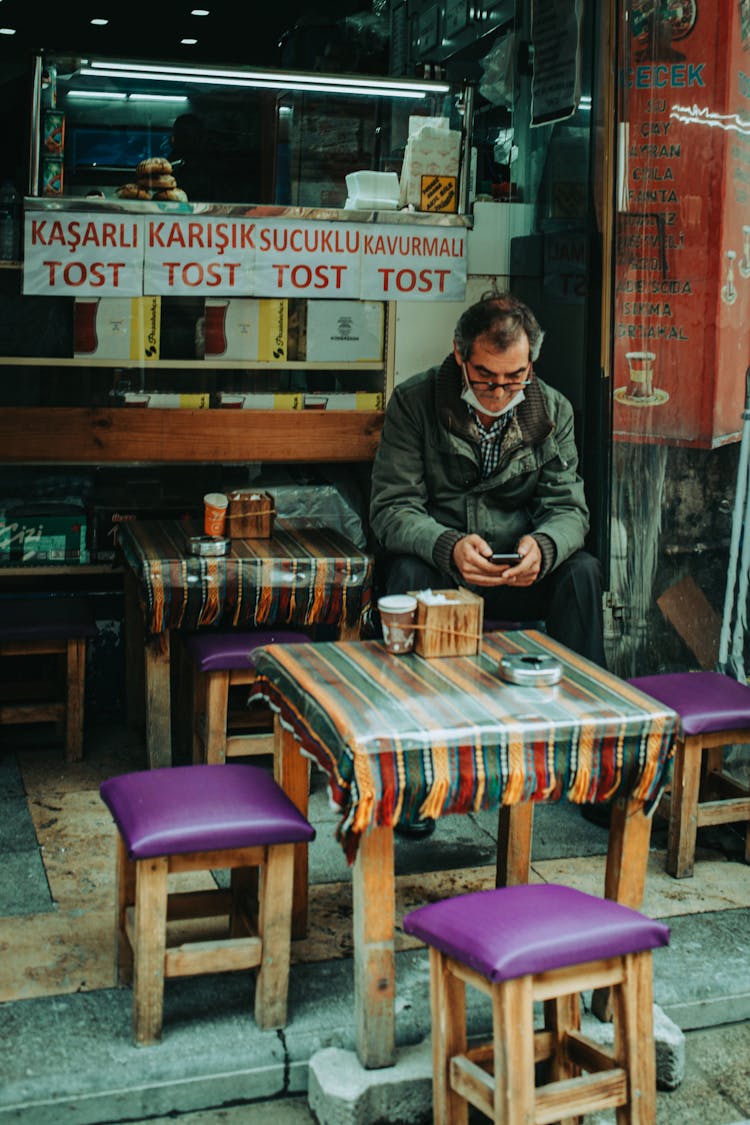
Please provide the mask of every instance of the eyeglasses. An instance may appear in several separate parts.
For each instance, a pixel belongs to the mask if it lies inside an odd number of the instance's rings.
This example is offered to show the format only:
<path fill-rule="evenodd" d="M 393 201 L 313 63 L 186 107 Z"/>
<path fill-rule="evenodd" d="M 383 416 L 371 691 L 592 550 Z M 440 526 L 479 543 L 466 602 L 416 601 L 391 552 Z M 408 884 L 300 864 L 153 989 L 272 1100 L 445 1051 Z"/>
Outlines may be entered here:
<path fill-rule="evenodd" d="M 469 378 L 467 370 L 466 379 L 473 388 L 478 388 L 488 392 L 498 390 L 507 396 L 511 397 L 530 385 L 532 380 L 527 378 L 522 380 L 505 381 L 474 379 Z M 524 371 L 524 375 L 529 372 L 531 367 L 531 360 Z M 466 369 L 471 365 L 466 360 Z"/>

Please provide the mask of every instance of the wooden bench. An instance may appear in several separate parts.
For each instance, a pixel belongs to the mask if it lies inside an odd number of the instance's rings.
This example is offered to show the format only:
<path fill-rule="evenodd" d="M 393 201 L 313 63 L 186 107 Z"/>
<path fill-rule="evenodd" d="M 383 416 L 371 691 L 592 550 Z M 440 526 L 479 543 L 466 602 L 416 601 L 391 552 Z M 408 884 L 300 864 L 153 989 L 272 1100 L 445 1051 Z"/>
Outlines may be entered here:
<path fill-rule="evenodd" d="M 100 786 L 100 795 L 113 816 L 118 832 L 116 933 L 119 983 L 133 983 L 133 1036 L 136 1044 L 151 1045 L 161 1039 L 165 978 L 257 968 L 254 1009 L 257 1026 L 266 1029 L 283 1027 L 286 1023 L 291 931 L 294 844 L 314 838 L 314 829 L 267 772 L 256 766 L 236 763 L 223 766 L 193 765 L 139 771 L 110 778 Z M 231 869 L 231 890 L 179 891 L 174 879 L 185 873 L 208 872 L 214 869 Z M 171 920 L 183 927 L 198 919 L 225 918 L 224 933 L 208 940 L 204 928 L 177 941 L 169 934 Z"/>
<path fill-rule="evenodd" d="M 745 825 L 745 861 L 750 863 L 750 789 L 724 769 L 724 750 L 731 745 L 750 745 L 750 686 L 719 672 L 701 671 L 697 672 L 663 673 L 633 678 L 629 683 L 678 712 L 682 727 L 675 749 L 672 783 L 660 801 L 656 812 L 669 820 L 666 870 L 676 879 L 693 876 L 698 827 L 736 823 Z"/>
<path fill-rule="evenodd" d="M 70 762 L 79 760 L 83 757 L 84 703 L 87 641 L 97 633 L 92 603 L 87 598 L 43 596 L 17 598 L 0 602 L 0 657 L 11 673 L 3 676 L 0 698 L 0 725 L 43 723 L 54 723 L 65 729 L 66 760 Z M 57 657 L 53 671 L 43 657 Z"/>
<path fill-rule="evenodd" d="M 499 1125 L 527 1125 L 531 1122 L 575 1121 L 599 1110 L 615 1110 L 619 1124 L 654 1125 L 656 1118 L 656 1070 L 653 1032 L 652 949 L 669 944 L 669 927 L 618 903 L 557 884 L 529 884 L 461 895 L 421 907 L 403 917 L 403 929 L 429 946 L 433 1071 L 433 1120 L 436 1125 L 466 1123 L 470 1105 Z M 580 993 L 606 986 L 614 990 L 614 1047 L 606 1048 L 581 1032 Z M 466 984 L 490 997 L 494 1036 L 488 1043 L 468 1045 Z M 544 1027 L 535 1031 L 534 1003 L 543 1005 Z"/>
<path fill-rule="evenodd" d="M 248 708 L 246 691 L 240 710 L 231 707 L 231 694 L 238 688 L 249 688 L 256 678 L 253 654 L 258 647 L 273 643 L 296 643 L 309 641 L 310 637 L 299 631 L 276 629 L 257 629 L 226 632 L 200 631 L 185 638 L 185 645 L 192 667 L 192 729 L 193 763 L 221 764 L 231 757 L 274 754 L 273 715 L 267 707 Z"/>

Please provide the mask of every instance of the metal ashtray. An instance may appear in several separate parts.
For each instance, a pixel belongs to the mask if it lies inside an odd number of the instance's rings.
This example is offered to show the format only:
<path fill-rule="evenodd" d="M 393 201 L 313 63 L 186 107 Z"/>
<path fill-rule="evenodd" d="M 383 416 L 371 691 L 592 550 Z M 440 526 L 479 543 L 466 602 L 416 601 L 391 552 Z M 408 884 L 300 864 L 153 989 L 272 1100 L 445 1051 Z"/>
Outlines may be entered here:
<path fill-rule="evenodd" d="M 528 654 L 514 654 L 503 657 L 500 661 L 498 670 L 501 678 L 507 682 L 520 685 L 533 686 L 543 686 L 557 683 L 562 677 L 562 668 L 561 663 L 552 656 Z"/>
<path fill-rule="evenodd" d="M 189 538 L 188 543 L 189 550 L 191 555 L 205 557 L 212 557 L 225 556 L 228 552 L 231 541 L 227 538 L 202 535 Z"/>

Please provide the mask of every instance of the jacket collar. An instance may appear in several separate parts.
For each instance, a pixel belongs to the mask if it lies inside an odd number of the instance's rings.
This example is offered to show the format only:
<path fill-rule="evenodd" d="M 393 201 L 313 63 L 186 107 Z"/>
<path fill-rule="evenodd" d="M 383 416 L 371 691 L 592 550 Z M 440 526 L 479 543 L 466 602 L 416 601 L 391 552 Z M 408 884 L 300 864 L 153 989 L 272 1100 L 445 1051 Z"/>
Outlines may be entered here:
<path fill-rule="evenodd" d="M 478 428 L 468 408 L 461 398 L 462 382 L 462 371 L 451 353 L 437 370 L 435 378 L 435 392 L 438 417 L 449 432 L 468 440 L 477 441 L 479 436 Z M 513 410 L 513 417 L 519 428 L 523 442 L 532 445 L 541 444 L 553 430 L 554 426 L 546 407 L 545 399 L 539 379 L 534 375 L 530 386 L 526 388 L 524 401 Z"/>

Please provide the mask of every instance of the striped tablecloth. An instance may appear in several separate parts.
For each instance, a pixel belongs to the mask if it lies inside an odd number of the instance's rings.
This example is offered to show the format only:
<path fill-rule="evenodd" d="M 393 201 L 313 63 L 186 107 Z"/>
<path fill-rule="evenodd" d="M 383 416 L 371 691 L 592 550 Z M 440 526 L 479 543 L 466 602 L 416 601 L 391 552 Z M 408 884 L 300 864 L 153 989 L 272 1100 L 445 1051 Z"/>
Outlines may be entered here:
<path fill-rule="evenodd" d="M 265 646 L 254 653 L 258 677 L 250 695 L 264 698 L 296 734 L 303 752 L 313 757 L 328 775 L 331 796 L 343 814 L 336 833 L 348 857 L 353 860 L 360 834 L 371 825 L 394 824 L 415 812 L 432 817 L 527 801 L 598 802 L 620 794 L 641 799 L 652 808 L 670 776 L 673 739 L 679 722 L 677 714 L 535 630 L 484 634 L 479 655 L 427 660 L 415 655 L 393 656 L 377 641 Z M 512 653 L 547 654 L 561 660 L 564 678 L 555 686 L 519 687 L 502 682 L 497 673 L 500 657 Z"/>
<path fill-rule="evenodd" d="M 178 520 L 140 520 L 121 524 L 117 540 L 127 562 L 140 582 L 147 611 L 147 628 L 152 634 L 174 629 L 194 629 L 220 622 L 228 626 L 253 627 L 268 625 L 355 625 L 367 616 L 371 602 L 373 558 L 353 545 L 345 536 L 331 529 L 294 527 L 277 519 L 271 539 L 233 539 L 227 557 L 201 557 L 188 554 L 188 538 L 203 531 L 199 525 Z"/>

